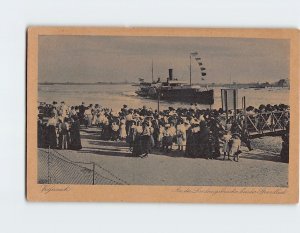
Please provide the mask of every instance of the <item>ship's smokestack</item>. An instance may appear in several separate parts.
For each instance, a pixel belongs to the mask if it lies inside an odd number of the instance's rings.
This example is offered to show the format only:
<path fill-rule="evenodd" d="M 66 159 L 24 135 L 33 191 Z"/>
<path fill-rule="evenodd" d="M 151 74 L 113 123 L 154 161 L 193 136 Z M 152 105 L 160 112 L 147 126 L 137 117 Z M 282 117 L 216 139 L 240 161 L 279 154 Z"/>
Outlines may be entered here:
<path fill-rule="evenodd" d="M 173 69 L 169 69 L 169 80 L 173 80 Z"/>

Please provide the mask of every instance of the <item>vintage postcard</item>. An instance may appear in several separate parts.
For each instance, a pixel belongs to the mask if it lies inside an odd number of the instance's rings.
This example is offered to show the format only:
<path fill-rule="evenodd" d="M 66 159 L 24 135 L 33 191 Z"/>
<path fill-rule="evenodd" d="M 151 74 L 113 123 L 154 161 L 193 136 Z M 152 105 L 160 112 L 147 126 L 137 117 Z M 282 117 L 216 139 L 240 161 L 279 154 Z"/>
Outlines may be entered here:
<path fill-rule="evenodd" d="M 27 35 L 27 199 L 31 201 L 96 201 L 119 202 L 190 202 L 213 203 L 298 203 L 299 115 L 298 109 L 299 49 L 299 31 L 292 29 L 217 29 L 173 28 L 88 28 L 66 27 L 29 27 Z"/>

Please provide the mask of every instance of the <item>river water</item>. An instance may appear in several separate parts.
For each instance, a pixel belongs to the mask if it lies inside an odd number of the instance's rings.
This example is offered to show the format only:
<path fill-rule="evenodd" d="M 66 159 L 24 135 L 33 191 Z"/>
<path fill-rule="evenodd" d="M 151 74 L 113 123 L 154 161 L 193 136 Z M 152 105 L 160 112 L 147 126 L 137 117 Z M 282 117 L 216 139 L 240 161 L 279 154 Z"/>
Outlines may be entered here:
<path fill-rule="evenodd" d="M 51 103 L 54 101 L 60 102 L 65 101 L 67 105 L 80 105 L 83 101 L 86 104 L 99 104 L 104 107 L 112 108 L 113 110 L 118 111 L 125 103 L 131 108 L 139 108 L 145 105 L 154 109 L 157 109 L 157 100 L 153 100 L 137 96 L 135 93 L 138 87 L 130 84 L 116 84 L 94 85 L 67 85 L 56 84 L 52 85 L 38 85 L 38 98 L 39 102 Z M 242 98 L 244 95 L 246 98 L 246 104 L 247 106 L 251 105 L 257 107 L 261 104 L 289 104 L 289 89 L 285 88 L 274 88 L 270 89 L 261 89 L 257 90 L 253 89 L 238 89 L 238 107 L 241 108 Z M 175 108 L 180 107 L 189 107 L 191 103 L 164 101 L 160 101 L 160 110 L 166 109 L 170 106 Z M 212 108 L 219 108 L 222 106 L 221 99 L 221 86 L 214 89 L 215 102 L 212 106 Z M 197 105 L 201 108 L 209 108 L 208 105 Z"/>

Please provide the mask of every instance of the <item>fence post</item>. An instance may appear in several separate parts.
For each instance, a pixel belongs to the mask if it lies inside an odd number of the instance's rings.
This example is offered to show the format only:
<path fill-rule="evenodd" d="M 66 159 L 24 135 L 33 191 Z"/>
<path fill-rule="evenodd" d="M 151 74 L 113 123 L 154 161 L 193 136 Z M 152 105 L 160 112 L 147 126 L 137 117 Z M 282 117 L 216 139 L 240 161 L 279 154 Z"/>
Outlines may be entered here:
<path fill-rule="evenodd" d="M 48 148 L 47 164 L 47 174 L 48 184 L 50 184 L 50 170 L 49 172 L 50 168 L 50 145 Z"/>
<path fill-rule="evenodd" d="M 93 176 L 92 185 L 96 184 L 95 183 L 95 164 L 93 161 L 92 165 L 93 163 Z"/>

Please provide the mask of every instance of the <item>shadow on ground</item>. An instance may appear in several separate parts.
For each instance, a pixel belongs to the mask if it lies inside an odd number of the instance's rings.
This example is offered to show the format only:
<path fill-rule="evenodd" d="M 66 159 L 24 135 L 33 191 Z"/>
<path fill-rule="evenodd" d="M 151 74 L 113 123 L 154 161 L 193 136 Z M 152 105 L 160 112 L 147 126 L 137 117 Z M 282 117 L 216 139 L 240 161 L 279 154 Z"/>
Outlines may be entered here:
<path fill-rule="evenodd" d="M 270 155 L 265 152 L 255 153 L 256 154 L 252 153 L 247 152 L 247 153 L 242 154 L 241 153 L 240 158 L 247 159 L 260 160 L 269 161 L 278 162 L 282 162 L 281 159 L 282 158 L 278 155 L 270 154 Z"/>

